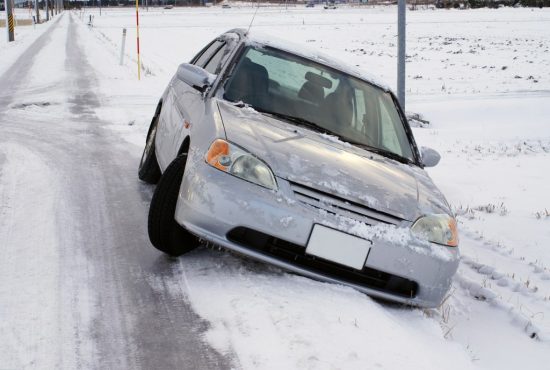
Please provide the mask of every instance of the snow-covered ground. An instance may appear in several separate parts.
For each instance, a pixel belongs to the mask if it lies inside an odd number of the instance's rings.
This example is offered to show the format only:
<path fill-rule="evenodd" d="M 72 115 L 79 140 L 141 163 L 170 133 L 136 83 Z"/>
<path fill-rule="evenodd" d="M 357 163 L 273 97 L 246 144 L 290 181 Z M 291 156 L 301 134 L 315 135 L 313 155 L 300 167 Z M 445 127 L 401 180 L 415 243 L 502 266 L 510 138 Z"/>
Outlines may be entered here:
<path fill-rule="evenodd" d="M 19 26 L 17 20 L 27 20 L 32 19 L 32 16 L 28 9 L 15 9 L 15 18 L 16 22 L 14 32 L 15 41 L 8 44 L 6 30 L 4 27 L 0 28 L 0 75 L 2 75 L 26 49 L 26 46 L 30 45 L 34 40 L 42 34 L 44 30 L 51 26 L 53 22 L 43 23 L 35 25 L 29 25 Z M 0 14 L 0 19 L 5 19 L 5 13 L 3 10 Z"/>
<path fill-rule="evenodd" d="M 380 303 L 349 288 L 316 282 L 216 250 L 200 249 L 177 260 L 169 281 L 151 275 L 147 280 L 155 290 L 167 290 L 177 299 L 188 301 L 199 316 L 211 323 L 203 339 L 221 353 L 231 356 L 235 366 L 247 369 L 264 368 L 372 368 L 463 369 L 471 367 L 494 369 L 546 369 L 550 360 L 550 96 L 550 11 L 543 9 L 422 10 L 408 13 L 407 111 L 420 113 L 431 122 L 427 127 L 413 129 L 419 144 L 436 148 L 443 156 L 439 165 L 428 171 L 454 207 L 460 221 L 462 262 L 449 297 L 438 310 L 407 309 Z M 98 79 L 97 93 L 101 105 L 93 112 L 130 143 L 130 150 L 140 153 L 151 114 L 164 87 L 179 63 L 187 61 L 215 36 L 233 27 L 248 27 L 255 10 L 245 5 L 228 9 L 216 7 L 199 9 L 141 10 L 140 31 L 143 71 L 141 82 L 136 75 L 134 12 L 130 9 L 104 9 L 101 16 L 94 9 L 73 13 L 82 20 L 80 42 Z M 319 49 L 358 66 L 395 86 L 396 14 L 395 7 L 320 9 L 261 7 L 252 26 L 275 36 Z M 29 45 L 32 35 L 15 46 L 0 44 L 0 73 Z M 128 28 L 125 65 L 118 66 L 122 28 Z M 0 194 L 11 192 L 15 184 L 0 177 Z M 3 150 L 23 157 L 31 155 L 12 146 Z M 93 29 L 83 25 L 90 13 L 95 16 Z M 31 172 L 24 172 L 21 181 L 32 181 Z M 44 203 L 45 212 L 52 206 Z"/>

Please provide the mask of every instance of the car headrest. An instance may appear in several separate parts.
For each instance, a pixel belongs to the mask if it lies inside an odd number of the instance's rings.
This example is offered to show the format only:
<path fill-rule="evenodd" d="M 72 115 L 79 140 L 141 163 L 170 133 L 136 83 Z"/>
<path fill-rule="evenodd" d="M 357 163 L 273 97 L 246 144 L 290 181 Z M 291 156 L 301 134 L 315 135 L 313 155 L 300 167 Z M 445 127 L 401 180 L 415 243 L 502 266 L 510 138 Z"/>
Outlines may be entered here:
<path fill-rule="evenodd" d="M 329 90 L 332 86 L 332 81 L 320 75 L 314 73 L 310 71 L 308 71 L 305 75 L 305 79 L 313 84 L 324 88 L 329 88 Z"/>

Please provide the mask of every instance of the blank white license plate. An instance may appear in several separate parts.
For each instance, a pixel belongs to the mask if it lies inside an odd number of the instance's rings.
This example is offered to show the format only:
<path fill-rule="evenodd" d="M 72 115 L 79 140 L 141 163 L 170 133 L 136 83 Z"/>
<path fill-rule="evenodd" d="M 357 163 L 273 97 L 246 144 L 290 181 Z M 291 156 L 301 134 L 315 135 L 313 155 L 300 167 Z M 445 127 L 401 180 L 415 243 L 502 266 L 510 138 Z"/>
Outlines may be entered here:
<path fill-rule="evenodd" d="M 306 248 L 306 253 L 359 270 L 363 268 L 366 259 L 371 245 L 370 241 L 323 226 L 319 225 L 314 225 L 313 230 Z"/>

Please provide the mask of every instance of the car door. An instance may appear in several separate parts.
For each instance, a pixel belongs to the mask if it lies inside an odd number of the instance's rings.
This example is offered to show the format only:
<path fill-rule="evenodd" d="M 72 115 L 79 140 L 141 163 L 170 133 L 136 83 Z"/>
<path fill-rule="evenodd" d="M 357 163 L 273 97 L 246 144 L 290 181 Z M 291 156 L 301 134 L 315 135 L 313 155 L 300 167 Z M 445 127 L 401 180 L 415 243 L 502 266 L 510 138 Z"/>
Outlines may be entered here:
<path fill-rule="evenodd" d="M 182 129 L 185 125 L 182 112 L 188 112 L 193 106 L 200 105 L 199 101 L 202 97 L 200 93 L 192 88 L 186 85 L 175 76 L 170 82 L 164 97 L 156 135 L 156 151 L 158 163 L 163 171 L 175 157 L 179 148 L 175 149 L 177 143 L 181 143 L 185 136 L 181 137 L 184 133 Z M 202 66 L 208 62 L 215 52 L 219 49 L 222 44 L 221 40 L 214 40 L 203 49 L 192 61 L 193 64 Z M 187 99 L 188 103 L 184 104 L 181 99 Z M 189 105 L 189 108 L 182 107 L 182 105 Z"/>
<path fill-rule="evenodd" d="M 172 86 L 174 97 L 174 102 L 172 105 L 171 120 L 174 125 L 173 129 L 175 133 L 171 148 L 171 158 L 175 158 L 178 154 L 184 139 L 190 135 L 191 126 L 201 123 L 205 113 L 205 106 L 206 102 L 202 93 L 182 81 L 176 79 Z M 205 69 L 212 74 L 218 73 L 221 65 L 227 58 L 229 45 L 224 39 L 219 39 L 214 41 L 208 49 L 197 60 L 195 64 Z"/>

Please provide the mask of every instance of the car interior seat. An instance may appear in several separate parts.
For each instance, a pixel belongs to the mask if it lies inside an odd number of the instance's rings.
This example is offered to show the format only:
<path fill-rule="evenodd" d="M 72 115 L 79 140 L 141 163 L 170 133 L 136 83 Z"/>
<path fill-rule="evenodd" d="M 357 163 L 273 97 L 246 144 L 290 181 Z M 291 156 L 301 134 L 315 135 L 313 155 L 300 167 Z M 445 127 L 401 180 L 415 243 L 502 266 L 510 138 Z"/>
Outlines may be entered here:
<path fill-rule="evenodd" d="M 315 73 L 308 71 L 305 75 L 306 82 L 303 84 L 298 93 L 298 97 L 319 106 L 323 103 L 325 98 L 324 88 L 330 89 L 332 86 L 332 81 L 320 74 Z"/>
<path fill-rule="evenodd" d="M 253 106 L 263 106 L 268 92 L 269 78 L 266 68 L 259 64 L 252 62 L 249 58 L 245 58 L 238 67 L 225 92 L 224 97 L 229 100 L 235 102 L 242 101 Z"/>
<path fill-rule="evenodd" d="M 342 132 L 348 130 L 352 124 L 353 112 L 352 89 L 348 86 L 344 86 L 341 82 L 337 89 L 326 97 L 323 104 L 323 112 L 324 120 L 328 129 L 332 128 L 337 132 Z"/>
<path fill-rule="evenodd" d="M 318 106 L 324 101 L 324 92 L 323 87 L 317 85 L 310 81 L 306 81 L 299 90 L 298 95 L 301 98 Z"/>

